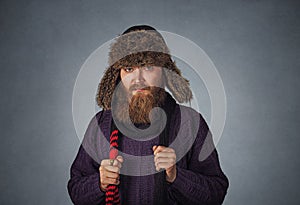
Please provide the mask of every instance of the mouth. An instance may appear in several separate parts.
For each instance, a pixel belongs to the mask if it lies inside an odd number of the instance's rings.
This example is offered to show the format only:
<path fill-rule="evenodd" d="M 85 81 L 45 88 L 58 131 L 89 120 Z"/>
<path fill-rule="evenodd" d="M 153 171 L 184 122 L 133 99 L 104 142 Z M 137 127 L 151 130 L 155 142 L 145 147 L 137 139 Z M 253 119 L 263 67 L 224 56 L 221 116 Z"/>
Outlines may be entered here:
<path fill-rule="evenodd" d="M 149 91 L 147 89 L 143 89 L 139 88 L 140 89 L 135 89 L 132 91 L 133 95 L 140 93 L 145 93 Z"/>
<path fill-rule="evenodd" d="M 132 91 L 136 92 L 143 92 L 147 90 L 144 89 L 136 89 Z"/>
<path fill-rule="evenodd" d="M 133 93 L 131 94 L 144 93 L 148 91 L 149 91 L 150 88 L 148 86 L 144 85 L 141 86 L 141 85 L 137 86 L 132 86 L 130 89 L 130 91 Z"/>

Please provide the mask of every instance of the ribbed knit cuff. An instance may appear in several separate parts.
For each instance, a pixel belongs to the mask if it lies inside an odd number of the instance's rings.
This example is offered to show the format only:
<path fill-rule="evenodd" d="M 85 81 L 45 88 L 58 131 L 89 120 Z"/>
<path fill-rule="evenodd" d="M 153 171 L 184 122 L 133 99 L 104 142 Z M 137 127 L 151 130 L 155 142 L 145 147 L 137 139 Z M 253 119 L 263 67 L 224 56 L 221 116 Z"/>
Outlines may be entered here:
<path fill-rule="evenodd" d="M 105 192 L 102 191 L 100 187 L 100 180 L 99 173 L 94 173 L 96 174 L 91 175 L 89 181 L 93 183 L 90 184 L 90 190 L 91 190 L 89 194 L 90 197 L 92 201 L 96 201 L 103 196 L 103 197 L 105 196 Z"/>
<path fill-rule="evenodd" d="M 186 180 L 182 174 L 181 168 L 176 167 L 176 176 L 175 180 L 171 183 L 167 182 L 167 183 L 169 186 L 169 188 L 181 189 L 184 185 L 186 182 Z"/>

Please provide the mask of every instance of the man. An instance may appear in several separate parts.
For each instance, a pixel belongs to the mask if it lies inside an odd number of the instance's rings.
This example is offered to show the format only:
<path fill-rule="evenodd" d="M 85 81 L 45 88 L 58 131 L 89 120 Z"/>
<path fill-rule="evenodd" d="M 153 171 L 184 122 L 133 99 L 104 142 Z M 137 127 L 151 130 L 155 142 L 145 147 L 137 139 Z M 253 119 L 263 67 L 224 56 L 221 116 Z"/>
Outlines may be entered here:
<path fill-rule="evenodd" d="M 71 177 L 68 184 L 68 190 L 73 203 L 77 205 L 116 204 L 194 204 L 213 205 L 222 204 L 228 188 L 228 181 L 220 167 L 217 154 L 207 124 L 200 114 L 190 108 L 177 104 L 191 101 L 192 95 L 188 81 L 182 77 L 180 71 L 172 60 L 167 46 L 161 34 L 150 26 L 141 25 L 129 28 L 111 45 L 109 57 L 109 65 L 99 85 L 97 100 L 98 105 L 104 109 L 91 120 L 83 141 L 76 158 L 71 167 Z M 166 87 L 170 92 L 166 91 Z"/>

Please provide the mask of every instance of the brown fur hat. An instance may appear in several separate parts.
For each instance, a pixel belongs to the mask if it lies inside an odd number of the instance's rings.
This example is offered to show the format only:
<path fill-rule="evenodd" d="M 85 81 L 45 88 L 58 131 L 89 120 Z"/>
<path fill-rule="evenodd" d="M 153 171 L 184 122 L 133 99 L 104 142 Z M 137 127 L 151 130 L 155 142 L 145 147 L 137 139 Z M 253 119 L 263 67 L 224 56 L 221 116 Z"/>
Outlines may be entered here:
<path fill-rule="evenodd" d="M 169 50 L 163 38 L 159 32 L 152 27 L 144 25 L 130 27 L 111 44 L 108 62 L 109 66 L 106 70 L 104 75 L 99 85 L 96 100 L 99 106 L 106 110 L 111 108 L 111 102 L 113 93 L 117 85 L 120 81 L 120 69 L 122 68 L 136 66 L 158 66 L 162 67 L 166 86 L 171 92 L 174 97 L 179 103 L 188 102 L 192 99 L 192 94 L 188 80 L 183 77 L 182 76 L 174 61 L 172 61 Z"/>

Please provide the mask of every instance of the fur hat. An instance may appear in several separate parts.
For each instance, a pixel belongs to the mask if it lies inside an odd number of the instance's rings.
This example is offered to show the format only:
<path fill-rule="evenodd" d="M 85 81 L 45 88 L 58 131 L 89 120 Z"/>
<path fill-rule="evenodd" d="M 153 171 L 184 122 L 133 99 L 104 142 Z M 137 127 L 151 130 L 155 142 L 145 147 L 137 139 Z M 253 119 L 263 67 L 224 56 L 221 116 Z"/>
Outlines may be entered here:
<path fill-rule="evenodd" d="M 108 63 L 109 63 L 109 67 L 107 68 L 101 81 L 99 84 L 96 99 L 99 106 L 106 110 L 111 108 L 111 102 L 113 93 L 117 85 L 120 81 L 120 72 L 121 68 L 136 66 L 159 66 L 163 68 L 163 73 L 165 80 L 166 86 L 171 92 L 174 97 L 179 103 L 188 102 L 191 100 L 192 96 L 188 80 L 182 77 L 181 73 L 172 59 L 168 48 L 163 38 L 159 32 L 152 27 L 144 25 L 140 25 L 131 27 L 124 32 L 120 36 L 116 38 L 115 42 L 111 44 Z"/>

